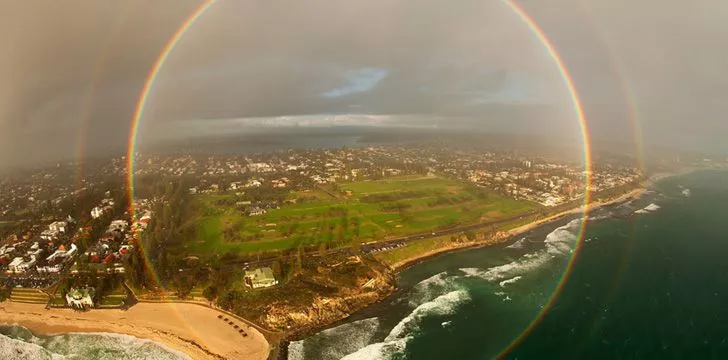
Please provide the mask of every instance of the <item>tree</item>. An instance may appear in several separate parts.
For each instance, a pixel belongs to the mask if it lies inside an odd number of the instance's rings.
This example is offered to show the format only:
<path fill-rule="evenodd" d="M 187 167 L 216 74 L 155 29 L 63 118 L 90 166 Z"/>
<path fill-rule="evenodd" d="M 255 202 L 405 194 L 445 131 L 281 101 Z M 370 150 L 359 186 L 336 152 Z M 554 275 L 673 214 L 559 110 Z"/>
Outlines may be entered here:
<path fill-rule="evenodd" d="M 175 277 L 175 284 L 177 289 L 177 293 L 180 298 L 186 298 L 190 294 L 192 289 L 194 286 L 195 282 L 193 278 L 187 274 L 183 274 Z"/>
<path fill-rule="evenodd" d="M 207 300 L 212 301 L 216 298 L 218 294 L 218 290 L 216 286 L 212 285 L 210 285 L 204 289 L 202 294 Z"/>
<path fill-rule="evenodd" d="M 280 279 L 282 278 L 282 274 L 281 263 L 277 260 L 276 260 L 272 262 L 271 267 L 273 274 L 276 279 Z"/>
<path fill-rule="evenodd" d="M 302 246 L 298 246 L 296 256 L 294 268 L 294 274 L 296 275 L 301 274 L 302 270 L 302 255 L 303 249 L 302 251 Z"/>

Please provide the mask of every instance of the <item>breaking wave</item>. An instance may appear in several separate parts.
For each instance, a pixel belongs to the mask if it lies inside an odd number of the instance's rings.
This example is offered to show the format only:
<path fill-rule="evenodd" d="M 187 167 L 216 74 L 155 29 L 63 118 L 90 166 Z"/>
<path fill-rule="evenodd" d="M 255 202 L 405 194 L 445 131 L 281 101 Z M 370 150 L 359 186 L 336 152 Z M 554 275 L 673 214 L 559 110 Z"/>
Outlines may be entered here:
<path fill-rule="evenodd" d="M 519 240 L 508 246 L 505 247 L 508 249 L 521 249 L 525 246 L 526 238 L 524 237 Z"/>
<path fill-rule="evenodd" d="M 458 269 L 468 276 L 475 277 L 480 277 L 492 282 L 510 279 L 519 278 L 523 275 L 539 268 L 551 261 L 552 259 L 566 255 L 570 255 L 576 245 L 578 229 L 581 223 L 581 219 L 576 219 L 563 226 L 557 228 L 547 235 L 544 241 L 545 248 L 534 252 L 528 253 L 509 263 L 484 270 L 471 268 L 464 268 Z"/>
<path fill-rule="evenodd" d="M 379 319 L 375 317 L 344 324 L 333 328 L 327 329 L 315 335 L 304 340 L 296 341 L 290 343 L 288 349 L 288 360 L 301 360 L 306 359 L 306 348 L 309 346 L 316 347 L 316 359 L 329 360 L 337 360 L 364 347 L 372 341 L 380 325 Z"/>
<path fill-rule="evenodd" d="M 393 328 L 383 341 L 365 346 L 357 351 L 342 358 L 347 360 L 364 359 L 390 359 L 393 355 L 402 353 L 405 350 L 407 343 L 419 329 L 422 319 L 429 316 L 440 316 L 454 314 L 458 305 L 466 301 L 470 300 L 470 294 L 465 290 L 455 290 L 439 296 L 432 300 L 419 305 Z"/>
<path fill-rule="evenodd" d="M 523 277 L 521 276 L 515 276 L 513 278 L 501 281 L 499 284 L 502 287 L 506 287 L 504 286 L 509 285 L 515 283 L 521 279 Z"/>
<path fill-rule="evenodd" d="M 447 272 L 442 272 L 421 281 L 414 286 L 408 295 L 410 306 L 415 307 L 423 303 L 427 302 L 444 293 L 456 290 L 462 288 L 462 286 L 455 282 L 456 277 L 447 275 Z"/>
<path fill-rule="evenodd" d="M 71 333 L 49 336 L 37 336 L 24 327 L 17 325 L 0 327 L 0 359 L 26 359 L 30 360 L 43 359 L 61 360 L 66 359 L 90 359 L 109 360 L 138 359 L 168 360 L 190 359 L 187 355 L 181 352 L 173 350 L 164 345 L 150 340 L 142 339 L 127 335 L 110 333 Z"/>
<path fill-rule="evenodd" d="M 640 214 L 644 214 L 656 211 L 661 208 L 660 207 L 660 206 L 654 203 L 651 203 L 651 204 L 642 209 L 637 210 L 635 213 Z"/>
<path fill-rule="evenodd" d="M 590 221 L 593 221 L 607 219 L 613 216 L 614 214 L 610 212 L 605 212 L 607 213 L 592 216 L 588 217 L 589 222 Z"/>
<path fill-rule="evenodd" d="M 643 209 L 650 211 L 655 211 L 661 208 L 660 207 L 660 206 L 653 203 L 652 203 Z"/>

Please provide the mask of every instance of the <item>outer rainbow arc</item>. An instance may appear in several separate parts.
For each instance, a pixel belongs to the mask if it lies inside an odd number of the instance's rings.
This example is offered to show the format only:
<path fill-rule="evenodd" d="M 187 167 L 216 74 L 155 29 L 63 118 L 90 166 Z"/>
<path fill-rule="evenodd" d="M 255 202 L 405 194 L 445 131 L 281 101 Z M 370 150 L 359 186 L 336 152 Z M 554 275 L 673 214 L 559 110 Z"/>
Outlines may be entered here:
<path fill-rule="evenodd" d="M 105 42 L 98 59 L 95 63 L 92 72 L 92 76 L 86 91 L 83 102 L 84 106 L 80 117 L 76 140 L 75 158 L 76 160 L 76 190 L 81 189 L 83 176 L 84 158 L 86 151 L 88 129 L 92 111 L 93 104 L 96 97 L 96 89 L 108 60 L 111 53 L 112 45 L 121 33 L 121 30 L 127 18 L 136 4 L 132 4 L 123 8 L 123 11 L 114 24 L 110 34 Z"/>
<path fill-rule="evenodd" d="M 627 113 L 631 124 L 636 147 L 636 155 L 637 165 L 642 174 L 646 174 L 646 163 L 644 151 L 644 141 L 642 125 L 639 114 L 639 110 L 633 88 L 633 86 L 626 75 L 626 68 L 620 56 L 617 55 L 614 44 L 599 21 L 594 15 L 589 5 L 583 2 L 577 2 L 577 6 L 582 10 L 582 13 L 590 18 L 589 22 L 593 27 L 594 32 L 600 42 L 604 45 L 614 72 L 618 81 L 626 106 Z"/>
<path fill-rule="evenodd" d="M 516 14 L 528 27 L 544 47 L 556 65 L 568 91 L 578 119 L 583 141 L 585 169 L 585 175 L 584 218 L 578 234 L 578 242 L 562 279 L 540 314 L 515 341 L 500 353 L 498 357 L 505 356 L 517 345 L 521 342 L 540 321 L 547 310 L 558 296 L 563 286 L 580 248 L 586 227 L 586 219 L 591 201 L 591 168 L 592 162 L 590 150 L 590 140 L 586 121 L 581 101 L 571 77 L 560 56 L 546 35 L 524 9 L 512 0 L 503 0 L 504 4 Z M 137 134 L 147 101 L 159 73 L 171 52 L 189 28 L 214 4 L 217 0 L 205 0 L 183 23 L 166 44 L 154 64 L 147 77 L 136 105 L 130 133 L 127 156 L 127 176 L 130 206 L 130 213 L 134 216 L 133 202 L 134 196 L 134 159 Z M 151 268 L 148 260 L 144 255 L 145 265 L 156 278 L 156 274 Z"/>
<path fill-rule="evenodd" d="M 584 237 L 591 199 L 591 186 L 592 168 L 591 145 L 586 118 L 583 109 L 582 103 L 572 79 L 561 57 L 554 46 L 545 33 L 525 10 L 513 0 L 503 0 L 504 4 L 508 7 L 525 23 L 543 46 L 556 65 L 568 91 L 572 101 L 580 127 L 583 142 L 585 173 L 585 189 L 582 221 L 577 238 L 577 244 L 569 261 L 563 275 L 551 296 L 543 307 L 540 313 L 514 341 L 499 353 L 495 358 L 504 358 L 522 342 L 540 322 L 558 297 L 578 256 Z"/>

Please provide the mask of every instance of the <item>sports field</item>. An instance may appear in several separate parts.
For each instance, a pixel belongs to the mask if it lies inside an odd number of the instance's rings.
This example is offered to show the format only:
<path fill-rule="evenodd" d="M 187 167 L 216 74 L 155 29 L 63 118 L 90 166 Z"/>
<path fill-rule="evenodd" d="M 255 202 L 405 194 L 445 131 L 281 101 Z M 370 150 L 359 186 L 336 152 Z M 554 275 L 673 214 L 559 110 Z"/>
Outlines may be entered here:
<path fill-rule="evenodd" d="M 196 243 L 188 249 L 197 252 L 226 252 L 231 250 L 248 253 L 294 248 L 300 245 L 314 245 L 325 243 L 329 248 L 367 242 L 494 220 L 519 214 L 533 209 L 536 205 L 528 202 L 515 200 L 487 192 L 464 183 L 437 177 L 397 177 L 384 180 L 347 183 L 340 184 L 340 193 L 330 194 L 320 190 L 293 192 L 287 197 L 290 202 L 259 216 L 246 216 L 239 206 L 220 206 L 221 202 L 229 204 L 245 199 L 232 194 L 201 195 L 195 197 L 200 209 L 200 217 L 197 221 L 197 232 Z"/>

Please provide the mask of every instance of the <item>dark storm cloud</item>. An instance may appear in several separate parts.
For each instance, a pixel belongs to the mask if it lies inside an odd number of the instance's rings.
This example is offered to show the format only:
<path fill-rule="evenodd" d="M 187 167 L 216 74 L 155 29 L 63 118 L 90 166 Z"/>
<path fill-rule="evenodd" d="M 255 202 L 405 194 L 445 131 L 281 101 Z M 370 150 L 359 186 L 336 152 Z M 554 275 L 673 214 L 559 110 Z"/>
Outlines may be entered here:
<path fill-rule="evenodd" d="M 410 123 L 420 115 L 423 124 L 447 117 L 477 129 L 576 134 L 573 110 L 555 66 L 524 24 L 499 1 L 467 0 L 459 2 L 374 0 L 332 1 L 252 1 L 223 0 L 214 5 L 183 37 L 160 74 L 145 114 L 143 137 L 152 141 L 160 134 L 184 136 L 231 121 L 227 119 L 357 113 L 382 115 L 387 121 Z M 70 156 L 84 139 L 90 154 L 124 146 L 135 104 L 147 73 L 165 43 L 200 2 L 184 0 L 102 2 L 94 0 L 56 1 L 4 1 L 0 6 L 0 39 L 4 49 L 0 58 L 0 166 Z M 705 0 L 695 2 L 604 0 L 521 1 L 556 45 L 573 76 L 582 97 L 594 136 L 631 141 L 634 126 L 629 119 L 625 97 L 632 96 L 647 140 L 663 140 L 679 145 L 701 145 L 728 131 L 722 117 L 728 107 L 723 100 L 728 92 L 728 77 L 723 70 L 727 33 L 723 20 L 728 14 L 728 3 Z"/>
<path fill-rule="evenodd" d="M 147 71 L 166 40 L 198 2 L 184 0 L 169 2 L 124 1 L 120 2 L 101 2 L 93 0 L 62 1 L 27 1 L 4 1 L 0 3 L 0 42 L 2 49 L 0 62 L 0 167 L 70 157 L 78 146 L 85 127 L 89 136 L 87 142 L 91 150 L 103 150 L 109 144 L 120 145 L 126 136 L 133 105 Z"/>
<path fill-rule="evenodd" d="M 346 111 L 353 106 L 361 111 L 376 113 L 445 113 L 460 112 L 486 93 L 497 92 L 503 85 L 505 69 L 526 73 L 525 77 L 542 77 L 553 84 L 558 81 L 552 65 L 524 26 L 498 2 L 466 1 L 455 7 L 436 1 L 412 3 L 386 1 L 329 2 L 326 6 L 313 6 L 307 2 L 262 7 L 254 2 L 224 2 L 217 5 L 189 32 L 160 77 L 160 86 L 155 90 L 154 120 L 208 117 L 272 116 Z M 368 89 L 339 96 L 321 96 L 346 85 L 350 74 L 377 68 L 384 76 Z M 212 94 L 216 106 L 198 106 L 200 94 Z M 202 53 L 199 44 L 206 39 L 215 39 L 207 42 Z M 182 69 L 197 68 L 189 75 Z"/>

